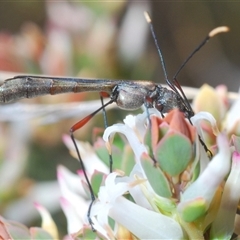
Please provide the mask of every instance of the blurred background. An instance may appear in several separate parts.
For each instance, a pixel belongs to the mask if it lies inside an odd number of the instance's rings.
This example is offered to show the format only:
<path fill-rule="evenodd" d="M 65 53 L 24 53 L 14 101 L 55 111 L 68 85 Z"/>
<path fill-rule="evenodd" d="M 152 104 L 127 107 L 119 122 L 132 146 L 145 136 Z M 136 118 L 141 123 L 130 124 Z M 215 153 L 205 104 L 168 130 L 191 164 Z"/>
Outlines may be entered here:
<path fill-rule="evenodd" d="M 164 77 L 157 52 L 147 24 L 143 15 L 143 11 L 149 11 L 156 32 L 157 38 L 165 60 L 169 78 L 175 74 L 188 55 L 193 51 L 213 28 L 223 25 L 230 27 L 230 32 L 217 35 L 195 55 L 179 74 L 178 79 L 183 86 L 189 86 L 200 87 L 204 82 L 214 86 L 225 84 L 232 91 L 238 91 L 239 85 L 240 46 L 239 42 L 240 36 L 239 26 L 240 16 L 240 2 L 232 2 L 203 1 L 193 2 L 185 1 L 178 2 L 162 1 L 113 1 L 109 2 L 75 1 L 35 1 L 0 1 L 0 80 L 14 76 L 3 71 L 30 74 L 41 74 L 48 75 L 137 80 L 150 80 L 160 83 L 165 83 Z M 88 100 L 99 99 L 98 93 L 83 93 L 81 94 L 67 94 L 55 96 L 45 96 L 29 100 L 21 100 L 20 105 L 10 104 L 0 106 L 0 151 L 1 155 L 0 174 L 0 214 L 4 217 L 16 220 L 28 225 L 39 224 L 37 219 L 38 215 L 31 202 L 39 201 L 51 211 L 55 219 L 61 220 L 58 224 L 64 233 L 65 221 L 57 203 L 60 194 L 56 182 L 56 165 L 63 164 L 75 172 L 79 167 L 77 161 L 72 159 L 62 141 L 62 134 L 67 133 L 74 123 L 96 109 L 95 105 L 88 106 L 82 105 Z M 93 127 L 103 127 L 102 114 L 93 119 L 76 134 L 77 139 L 91 141 Z M 109 124 L 115 123 L 121 120 L 127 113 L 114 108 L 108 112 Z M 78 102 L 79 106 L 74 105 L 72 110 L 71 104 Z M 52 106 L 48 112 L 46 106 Z M 49 190 L 55 194 L 48 195 Z"/>

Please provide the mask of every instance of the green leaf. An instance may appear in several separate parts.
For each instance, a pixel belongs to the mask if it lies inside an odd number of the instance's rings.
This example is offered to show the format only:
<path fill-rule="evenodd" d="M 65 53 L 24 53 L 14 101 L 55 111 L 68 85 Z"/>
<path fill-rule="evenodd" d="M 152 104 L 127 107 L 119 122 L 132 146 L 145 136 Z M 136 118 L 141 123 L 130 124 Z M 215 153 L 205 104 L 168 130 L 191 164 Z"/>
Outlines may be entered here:
<path fill-rule="evenodd" d="M 152 118 L 152 129 L 148 128 L 144 137 L 144 143 L 148 149 L 148 153 L 151 158 L 154 158 L 154 153 L 153 153 L 156 146 L 160 140 L 160 139 L 164 137 L 164 135 L 168 132 L 169 128 L 169 126 L 167 123 L 163 123 L 159 126 L 155 120 L 154 122 Z"/>
<path fill-rule="evenodd" d="M 200 171 L 200 162 L 199 160 L 193 171 L 192 178 L 191 177 L 191 182 L 193 182 L 199 177 Z"/>
<path fill-rule="evenodd" d="M 146 146 L 148 150 L 148 153 L 151 158 L 153 158 L 153 152 L 152 141 L 152 137 L 151 130 L 149 127 L 146 131 L 146 133 L 144 137 L 144 143 Z"/>
<path fill-rule="evenodd" d="M 122 162 L 121 164 L 121 162 L 123 158 L 123 151 L 125 144 L 125 143 L 122 137 L 117 134 L 116 133 L 112 146 L 112 151 L 113 165 L 113 169 L 121 169 Z M 105 141 L 101 140 L 103 139 L 98 139 L 98 141 L 94 144 L 94 148 L 95 152 L 97 155 L 101 160 L 104 163 L 109 167 L 109 153 L 105 145 Z"/>
<path fill-rule="evenodd" d="M 30 231 L 32 239 L 41 240 L 50 240 L 54 238 L 46 231 L 45 230 L 38 227 L 33 227 L 29 229 L 31 230 Z"/>
<path fill-rule="evenodd" d="M 161 140 L 165 135 L 166 135 L 169 130 L 169 125 L 165 122 L 164 122 L 160 125 L 159 130 L 159 134 Z"/>
<path fill-rule="evenodd" d="M 135 164 L 135 156 L 133 151 L 131 147 L 129 146 L 131 145 L 126 144 L 125 149 L 124 147 L 123 157 L 121 161 L 120 159 L 121 165 L 120 169 L 123 171 L 124 171 L 125 175 L 129 176 Z"/>
<path fill-rule="evenodd" d="M 169 131 L 159 143 L 156 148 L 155 150 L 155 154 L 154 154 L 156 159 L 159 163 L 161 169 L 172 176 L 175 176 L 179 174 L 185 170 L 191 160 L 192 156 L 192 146 L 190 140 L 185 136 L 179 133 L 173 132 L 174 131 Z"/>
<path fill-rule="evenodd" d="M 82 229 L 82 233 L 80 234 L 76 237 L 73 238 L 77 240 L 78 238 L 79 240 L 82 239 L 90 240 L 91 239 L 97 239 L 102 240 L 103 238 L 99 236 L 98 236 L 97 232 L 93 232 L 91 228 L 87 227 L 83 227 Z"/>
<path fill-rule="evenodd" d="M 114 135 L 113 145 L 122 150 L 123 150 L 124 147 L 126 143 L 126 139 L 124 135 L 120 134 L 118 134 L 118 133 Z"/>
<path fill-rule="evenodd" d="M 202 198 L 197 198 L 199 199 L 196 199 L 187 203 L 186 204 L 181 211 L 181 215 L 183 220 L 187 222 L 191 222 L 195 221 L 199 218 L 205 214 L 208 208 L 208 206 L 206 200 Z"/>
<path fill-rule="evenodd" d="M 4 224 L 9 234 L 13 240 L 23 239 L 30 240 L 31 238 L 28 228 L 20 223 L 12 221 L 7 221 Z"/>
<path fill-rule="evenodd" d="M 94 195 L 95 193 L 96 197 L 99 191 L 99 189 L 102 184 L 103 180 L 105 177 L 104 173 L 97 171 L 95 171 L 92 176 L 91 181 L 91 185 L 93 189 Z"/>
<path fill-rule="evenodd" d="M 96 154 L 102 162 L 104 162 L 108 167 L 109 165 L 109 154 L 105 146 L 105 145 L 103 146 L 94 146 L 94 149 Z"/>
<path fill-rule="evenodd" d="M 156 193 L 160 196 L 168 198 L 172 197 L 172 193 L 167 179 L 164 174 L 159 167 L 155 167 L 152 159 L 147 155 L 143 155 L 141 159 L 142 166 L 149 182 Z"/>

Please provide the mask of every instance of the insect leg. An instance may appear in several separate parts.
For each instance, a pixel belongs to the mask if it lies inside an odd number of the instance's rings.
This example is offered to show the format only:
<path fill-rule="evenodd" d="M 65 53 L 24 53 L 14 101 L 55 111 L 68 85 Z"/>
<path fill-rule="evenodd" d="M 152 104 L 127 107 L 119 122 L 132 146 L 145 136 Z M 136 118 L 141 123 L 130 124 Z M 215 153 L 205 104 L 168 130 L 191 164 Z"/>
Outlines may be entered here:
<path fill-rule="evenodd" d="M 151 140 L 152 138 L 152 124 L 149 111 L 149 104 L 147 100 L 145 98 L 144 105 L 146 109 L 147 117 L 147 118 L 149 122 L 150 136 Z M 150 154 L 148 155 L 150 155 L 153 162 L 155 168 L 157 165 L 157 161 L 154 157 L 153 151 L 151 150 L 150 149 Z"/>
<path fill-rule="evenodd" d="M 77 145 L 72 131 L 70 129 L 70 135 L 72 140 L 78 156 L 78 158 L 80 162 L 81 168 L 83 171 L 85 179 L 89 188 L 91 200 L 91 202 L 88 209 L 87 216 L 89 223 L 90 224 L 93 231 L 95 231 L 94 226 L 93 228 L 93 223 L 90 216 L 91 210 L 92 205 L 95 200 L 95 196 L 91 185 L 88 177 L 86 173 L 85 167 L 79 151 Z"/>
<path fill-rule="evenodd" d="M 199 134 L 198 135 L 199 140 L 205 151 L 207 153 L 209 158 L 211 159 L 213 156 L 212 152 L 208 149 L 206 145 Z M 193 125 L 191 120 L 189 117 L 188 120 L 189 121 L 191 125 Z"/>
<path fill-rule="evenodd" d="M 84 174 L 85 179 L 89 188 L 91 200 L 87 213 L 87 217 L 93 231 L 95 231 L 94 226 L 93 228 L 93 223 L 90 216 L 92 206 L 96 198 L 95 197 L 94 192 L 89 179 L 87 175 L 85 167 L 81 156 L 75 140 L 73 133 L 77 130 L 84 126 L 87 122 L 101 110 L 105 108 L 108 105 L 114 102 L 114 99 L 112 99 L 98 109 L 78 122 L 71 127 L 70 131 L 70 135 L 77 153 L 78 158 L 82 169 Z"/>
<path fill-rule="evenodd" d="M 108 126 L 108 123 L 106 111 L 104 106 L 103 109 L 102 108 L 103 112 L 104 124 L 105 130 Z M 110 173 L 112 172 L 113 168 L 113 161 L 112 154 L 109 154 L 109 163 Z M 104 105 L 103 96 L 102 92 L 101 94 L 100 92 L 100 97 L 102 105 L 103 107 Z"/>

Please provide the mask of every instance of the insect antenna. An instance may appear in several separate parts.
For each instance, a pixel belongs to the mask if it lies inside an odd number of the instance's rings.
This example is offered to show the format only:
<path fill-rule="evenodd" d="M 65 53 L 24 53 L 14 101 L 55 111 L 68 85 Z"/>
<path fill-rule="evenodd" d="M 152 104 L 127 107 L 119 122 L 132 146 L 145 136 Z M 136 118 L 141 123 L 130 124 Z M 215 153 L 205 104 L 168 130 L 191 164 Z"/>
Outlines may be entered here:
<path fill-rule="evenodd" d="M 198 46 L 187 58 L 180 67 L 178 71 L 176 73 L 171 81 L 168 78 L 168 77 L 165 64 L 161 50 L 159 46 L 153 26 L 151 20 L 148 13 L 144 12 L 145 17 L 147 21 L 150 26 L 151 33 L 153 37 L 160 59 L 165 78 L 165 80 L 170 88 L 178 95 L 185 107 L 185 111 L 184 112 L 190 123 L 192 124 L 191 119 L 192 116 L 194 116 L 194 112 L 181 86 L 177 80 L 177 76 L 188 61 L 192 58 L 194 54 L 200 50 L 210 39 L 211 38 L 215 36 L 216 34 L 229 31 L 229 28 L 224 26 L 220 27 L 218 27 L 209 32 L 209 33 L 205 39 Z M 199 135 L 199 140 L 202 145 L 209 156 L 211 159 L 212 155 L 212 154 L 210 150 L 209 150 L 204 142 L 200 136 Z"/>
<path fill-rule="evenodd" d="M 150 17 L 148 13 L 146 12 L 144 12 L 145 17 L 147 22 L 150 26 L 150 30 L 154 40 L 156 48 L 157 48 L 158 54 L 160 58 L 162 68 L 164 73 L 165 79 L 166 82 L 171 89 L 182 99 L 184 99 L 183 103 L 185 106 L 186 110 L 185 115 L 187 112 L 188 118 L 189 120 L 194 114 L 194 113 L 180 85 L 176 79 L 174 79 L 174 82 L 169 80 L 166 69 L 165 62 L 163 58 L 162 52 L 159 46 L 157 39 L 152 22 Z M 179 90 L 180 92 L 182 94 L 179 94 Z"/>
<path fill-rule="evenodd" d="M 87 175 L 85 167 L 80 153 L 75 140 L 74 135 L 73 133 L 77 130 L 81 128 L 90 120 L 100 111 L 104 109 L 107 106 L 115 101 L 115 99 L 112 99 L 105 104 L 104 104 L 99 108 L 95 111 L 73 125 L 70 129 L 70 136 L 71 138 L 77 153 L 78 158 L 82 169 L 83 171 L 84 177 L 89 188 L 91 200 L 87 213 L 87 217 L 93 231 L 95 231 L 94 226 L 93 228 L 93 223 L 90 216 L 92 206 L 96 198 L 95 197 L 94 192 L 89 179 Z"/>
<path fill-rule="evenodd" d="M 205 45 L 211 38 L 220 33 L 227 32 L 229 31 L 229 28 L 225 26 L 220 26 L 222 27 L 218 27 L 210 31 L 203 41 L 196 47 L 193 51 L 186 59 L 182 64 L 176 73 L 173 78 L 173 83 L 177 88 L 180 92 L 188 107 L 188 108 L 192 110 L 192 114 L 193 112 L 193 111 L 188 100 L 179 83 L 177 80 L 177 77 L 180 72 L 189 60 Z M 191 117 L 190 115 L 189 118 Z M 190 119 L 189 120 L 191 123 Z"/>
<path fill-rule="evenodd" d="M 165 78 L 166 81 L 171 88 L 171 86 L 170 81 L 169 81 L 166 69 L 165 62 L 163 58 L 163 56 L 157 40 L 157 37 L 156 37 L 154 29 L 152 23 L 151 19 L 148 13 L 145 10 L 144 15 L 145 17 L 148 24 L 149 24 L 151 33 L 153 37 L 158 53 L 160 58 L 161 64 Z"/>
<path fill-rule="evenodd" d="M 211 38 L 220 33 L 228 32 L 229 30 L 229 28 L 225 26 L 220 26 L 222 27 L 213 28 L 215 29 L 211 30 L 205 38 L 193 51 L 186 59 L 182 64 L 176 73 L 173 78 L 173 83 L 178 89 L 180 91 L 185 103 L 186 105 L 187 103 L 188 108 L 192 110 L 193 116 L 194 114 L 194 113 L 189 102 L 187 98 L 178 81 L 177 80 L 177 76 L 189 60 L 205 45 Z M 208 153 L 211 158 L 212 156 L 212 154 L 210 150 L 209 150 L 204 142 L 200 136 L 199 135 L 199 139 L 206 152 Z M 191 117 L 190 115 L 189 118 L 188 118 L 191 124 L 192 124 L 190 117 Z"/>
<path fill-rule="evenodd" d="M 190 104 L 181 86 L 176 77 L 189 60 L 193 57 L 193 55 L 201 49 L 210 39 L 211 38 L 220 33 L 229 31 L 229 28 L 225 26 L 218 27 L 209 32 L 207 36 L 198 46 L 187 58 L 180 67 L 178 71 L 176 73 L 173 78 L 174 79 L 170 81 L 167 75 L 166 68 L 162 53 L 158 43 L 152 23 L 148 13 L 144 12 L 145 17 L 147 21 L 150 26 L 151 33 L 155 42 L 156 47 L 159 55 L 163 71 L 165 76 L 165 80 L 170 88 L 183 100 L 183 104 L 185 105 L 187 117 L 191 123 L 190 117 L 191 118 L 194 114 L 194 113 Z"/>
<path fill-rule="evenodd" d="M 149 24 L 151 33 L 152 33 L 153 38 L 160 58 L 162 68 L 164 73 L 165 79 L 168 85 L 171 87 L 171 84 L 168 78 L 167 72 L 166 70 L 165 61 L 164 61 L 162 53 L 157 40 L 154 29 L 152 24 L 151 19 L 149 15 L 146 11 L 144 11 L 144 15 L 148 24 Z M 147 115 L 149 122 L 149 128 L 151 129 L 152 124 L 151 121 L 149 112 L 147 104 L 144 105 L 146 105 L 146 109 Z M 154 166 L 156 166 L 157 161 L 153 157 Z M 161 112 L 160 112 L 163 118 L 164 116 L 162 112 Z"/>
<path fill-rule="evenodd" d="M 176 79 L 177 75 L 179 74 L 182 69 L 186 64 L 193 56 L 196 53 L 208 42 L 211 38 L 220 33 L 227 32 L 229 31 L 229 28 L 225 26 L 222 26 L 215 28 L 209 32 L 207 36 L 205 38 L 194 50 L 186 59 L 182 64 L 174 76 L 173 79 Z"/>
<path fill-rule="evenodd" d="M 170 87 L 172 88 L 171 85 L 170 81 L 169 81 L 166 69 L 165 62 L 163 58 L 163 56 L 157 40 L 157 37 L 156 37 L 154 29 L 152 24 L 151 19 L 149 15 L 146 11 L 144 11 L 144 15 L 146 20 L 150 27 L 150 30 L 154 40 L 156 48 L 157 48 L 158 54 L 160 58 L 161 64 L 165 78 L 165 80 Z M 150 124 L 149 125 L 151 126 L 150 116 L 149 119 Z M 148 116 L 149 116 L 149 112 L 147 109 L 147 112 Z M 164 117 L 163 113 L 161 112 L 162 117 Z"/>

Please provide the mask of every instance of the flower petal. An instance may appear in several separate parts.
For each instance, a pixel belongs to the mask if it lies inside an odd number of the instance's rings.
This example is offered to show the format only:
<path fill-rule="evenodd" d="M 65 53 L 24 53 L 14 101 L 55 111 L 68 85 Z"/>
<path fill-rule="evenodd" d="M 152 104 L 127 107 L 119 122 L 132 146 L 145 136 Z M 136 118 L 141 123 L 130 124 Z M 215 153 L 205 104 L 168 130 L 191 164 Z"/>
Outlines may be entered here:
<path fill-rule="evenodd" d="M 83 226 L 83 220 L 79 215 L 76 210 L 76 206 L 73 206 L 68 200 L 63 197 L 60 198 L 60 203 L 65 216 L 66 216 L 67 222 L 67 230 L 68 234 L 72 234 L 75 233 L 80 230 Z M 86 208 L 80 206 L 82 205 L 80 203 L 77 209 L 82 208 L 82 212 L 85 214 L 86 212 L 87 206 L 85 206 Z"/>
<path fill-rule="evenodd" d="M 95 153 L 93 148 L 88 142 L 84 142 L 78 141 L 75 139 L 78 149 L 81 155 L 83 162 L 84 160 L 84 165 L 86 170 L 90 175 L 93 174 L 94 170 L 96 169 L 104 173 L 108 173 L 109 171 L 108 167 L 101 161 Z M 63 141 L 70 151 L 71 154 L 77 159 L 76 150 L 71 139 L 68 135 L 63 135 Z"/>
<path fill-rule="evenodd" d="M 182 195 L 180 204 L 178 206 L 178 211 L 181 213 L 187 212 L 186 209 L 187 208 L 195 207 L 193 208 L 196 209 L 196 204 L 194 204 L 194 200 L 199 202 L 199 199 L 203 199 L 201 201 L 202 204 L 204 202 L 205 207 L 204 208 L 205 210 L 200 212 L 196 212 L 196 219 L 202 215 L 208 208 L 217 189 L 220 185 L 228 173 L 230 169 L 231 164 L 230 157 L 231 154 L 227 139 L 227 138 L 224 134 L 220 134 L 217 139 L 219 152 L 212 160 L 202 174 L 198 178 L 195 182 L 190 185 Z"/>
<path fill-rule="evenodd" d="M 197 129 L 198 134 L 202 137 L 203 137 L 202 135 L 202 131 L 200 123 L 202 120 L 206 120 L 207 121 L 211 124 L 213 133 L 217 136 L 219 133 L 218 126 L 217 128 L 217 123 L 215 119 L 210 113 L 206 112 L 200 112 L 196 114 L 191 118 L 191 120 L 193 124 Z"/>
<path fill-rule="evenodd" d="M 225 107 L 224 103 L 215 89 L 210 86 L 206 84 L 204 84 L 200 89 L 200 90 L 196 97 L 195 97 L 193 105 L 196 112 L 205 111 L 211 113 L 217 121 L 219 124 L 222 119 L 226 111 L 226 107 Z"/>
<path fill-rule="evenodd" d="M 134 188 L 130 188 L 129 191 L 134 200 L 136 204 L 143 207 L 147 209 L 153 209 L 146 197 L 143 193 L 142 188 L 138 185 L 137 184 Z M 142 165 L 141 167 L 140 163 L 137 163 L 132 170 L 129 177 L 123 177 L 119 180 L 122 181 L 124 181 L 129 183 L 134 181 L 136 178 L 137 177 L 139 179 L 146 179 L 145 174 L 143 172 Z M 147 181 L 145 185 L 150 194 L 155 194 L 152 188 L 148 182 Z"/>
<path fill-rule="evenodd" d="M 68 219 L 68 224 L 72 226 L 69 227 L 69 231 L 73 231 L 75 232 L 79 230 L 83 225 L 84 223 L 89 224 L 86 220 L 86 213 L 89 205 L 89 201 L 86 200 L 76 192 L 75 192 L 73 188 L 69 187 L 68 182 L 66 178 L 66 174 L 59 170 L 63 170 L 63 168 L 59 168 L 58 171 L 58 180 L 62 194 L 63 197 L 60 203 Z M 75 228 L 76 224 L 74 223 L 76 223 L 75 219 L 76 219 L 75 215 L 79 216 L 78 217 L 78 227 Z M 74 209 L 74 215 L 71 215 L 72 209 Z M 72 219 L 68 216 L 74 216 L 73 219 Z M 78 186 L 79 186 L 81 182 L 79 178 L 79 182 Z M 68 232 L 71 233 L 73 232 Z"/>
<path fill-rule="evenodd" d="M 213 238 L 224 239 L 230 239 L 234 231 L 234 224 L 236 212 L 240 198 L 240 154 L 234 151 L 233 155 L 232 164 L 232 168 L 228 178 L 224 187 L 223 196 L 222 194 L 222 199 L 217 216 L 212 225 L 211 231 L 211 235 Z"/>
<path fill-rule="evenodd" d="M 109 216 L 122 225 L 140 239 L 183 239 L 183 234 L 182 230 L 180 226 L 176 221 L 171 218 L 166 216 L 146 209 L 137 205 L 126 199 L 122 197 L 118 197 L 113 207 L 109 211 Z"/>
<path fill-rule="evenodd" d="M 79 176 L 79 175 L 74 174 L 64 166 L 63 165 L 59 165 L 57 168 L 57 175 L 60 185 L 60 187 L 62 192 L 64 191 L 64 187 L 71 189 L 71 191 L 75 192 L 84 197 L 87 197 L 87 195 L 83 188 L 84 187 L 80 184 L 79 184 L 81 180 Z M 61 177 L 61 181 L 60 179 Z"/>
<path fill-rule="evenodd" d="M 240 116 L 239 112 L 240 106 L 240 94 L 238 100 L 234 102 L 227 114 L 227 115 L 225 123 L 225 128 L 226 128 L 228 132 L 230 132 L 234 131 L 236 133 L 234 134 L 239 134 L 240 130 L 239 131 L 240 120 Z M 238 130 L 238 132 L 235 131 Z"/>
<path fill-rule="evenodd" d="M 142 153 L 147 152 L 146 148 L 143 143 L 139 140 L 135 133 L 130 127 L 123 124 L 114 124 L 114 125 L 107 128 L 104 133 L 103 138 L 106 142 L 109 142 L 109 138 L 111 138 L 113 137 L 115 133 L 121 133 L 125 135 L 127 139 L 133 150 L 136 157 L 136 161 L 140 161 L 140 156 L 141 158 Z"/>
<path fill-rule="evenodd" d="M 40 214 L 42 219 L 42 228 L 52 235 L 52 236 L 54 239 L 58 239 L 58 232 L 57 227 L 51 216 L 47 210 L 41 205 L 40 204 L 35 202 L 35 204 L 34 204 L 36 208 Z"/>

